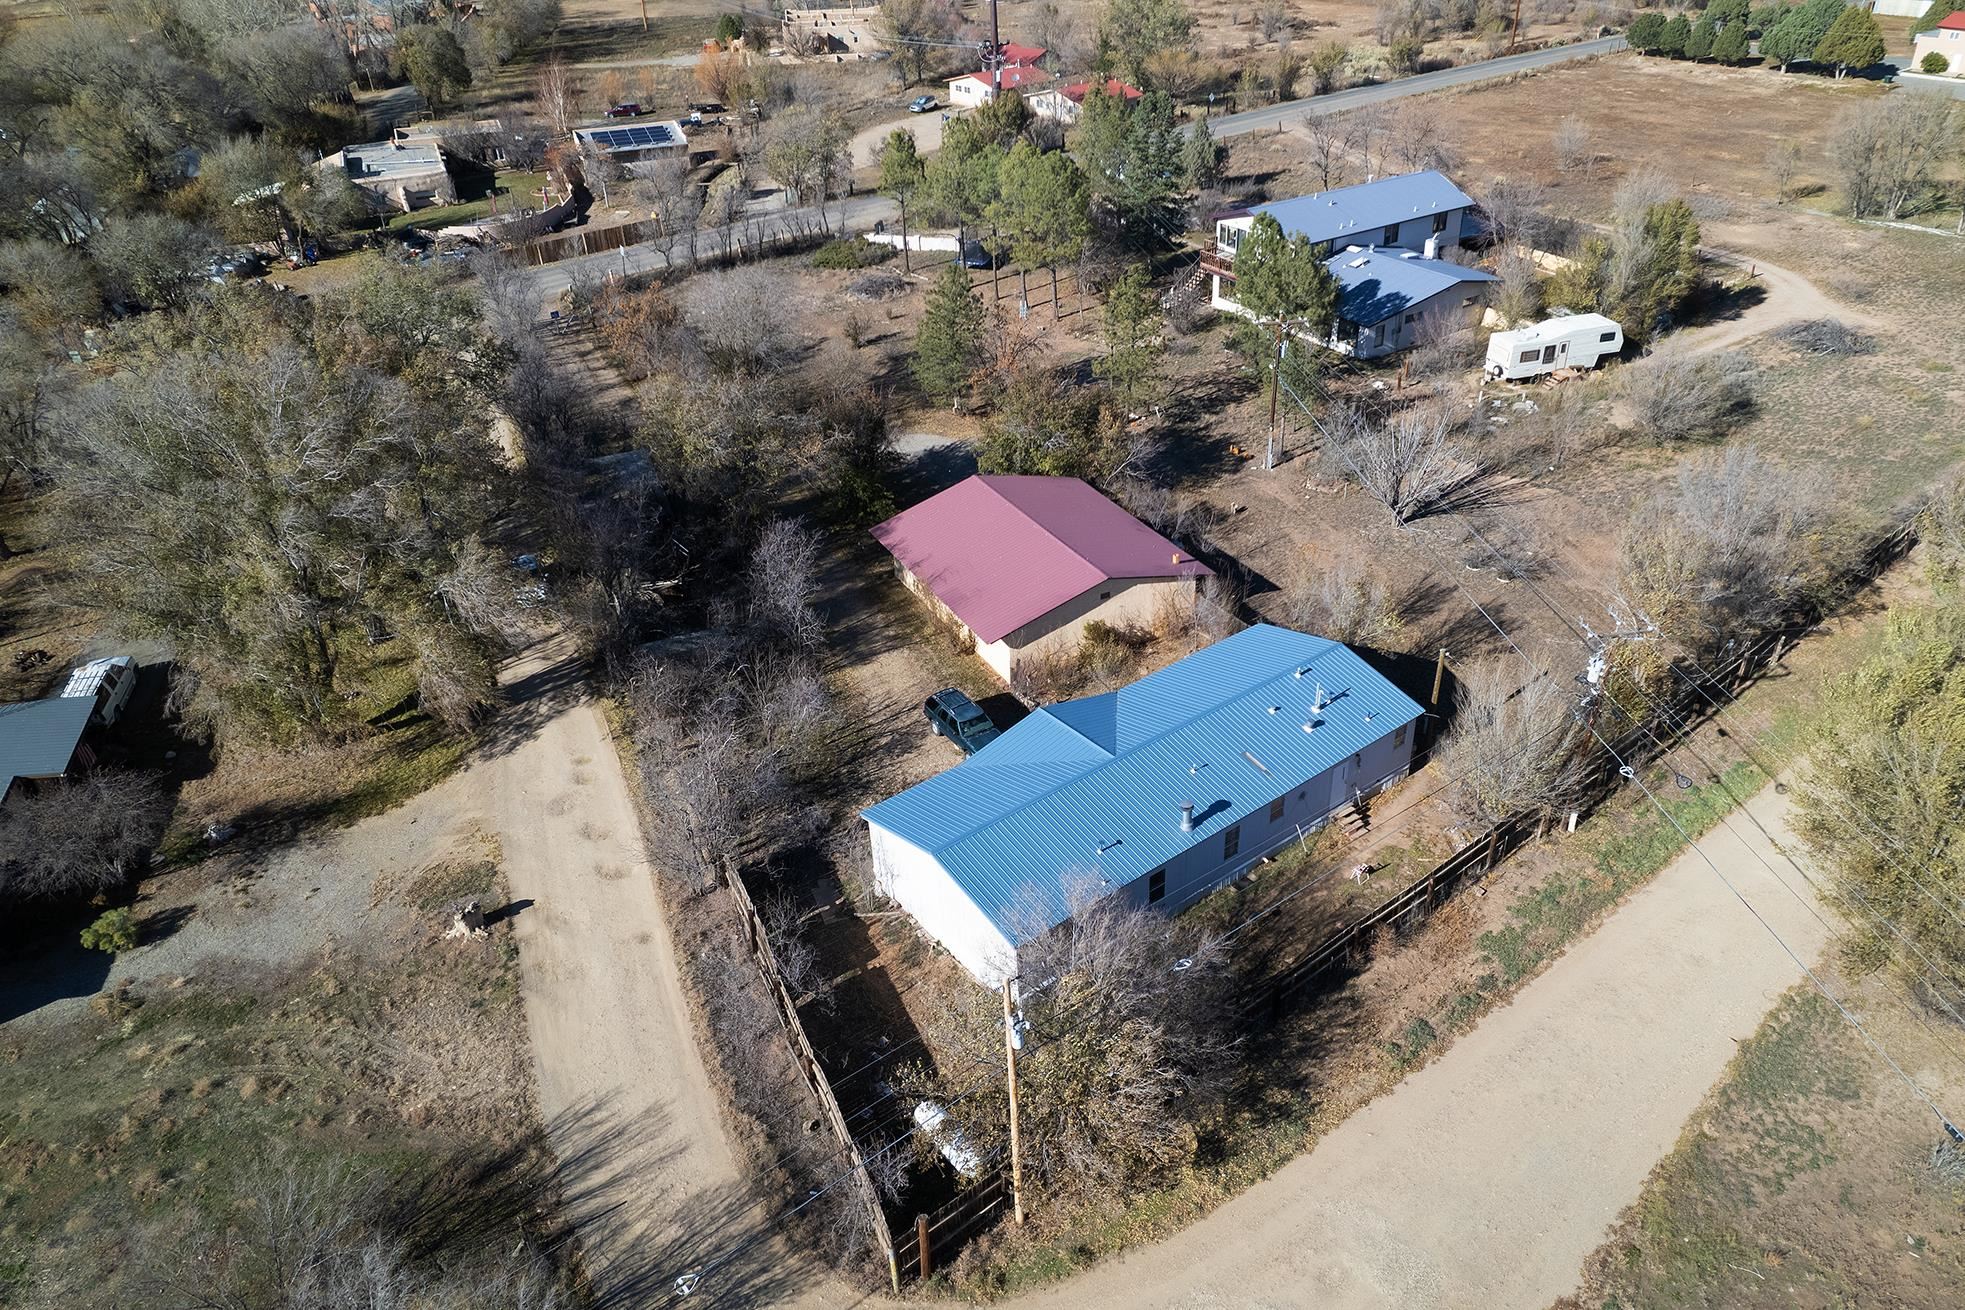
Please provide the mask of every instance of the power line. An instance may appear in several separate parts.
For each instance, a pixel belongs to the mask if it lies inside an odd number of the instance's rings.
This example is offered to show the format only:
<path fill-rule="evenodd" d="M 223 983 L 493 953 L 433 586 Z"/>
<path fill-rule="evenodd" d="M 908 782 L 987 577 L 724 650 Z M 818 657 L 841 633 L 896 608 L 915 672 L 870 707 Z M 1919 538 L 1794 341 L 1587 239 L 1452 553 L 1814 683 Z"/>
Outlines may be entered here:
<path fill-rule="evenodd" d="M 1641 791 L 1678 834 L 1682 842 L 1700 858 L 1824 996 L 1921 1102 L 1935 1114 L 1952 1140 L 1965 1144 L 1965 1134 L 1925 1091 L 1896 1062 L 1860 1021 L 1749 901 L 1654 794 L 1636 770 L 1586 718 L 1586 730 L 1617 763 L 1620 775 L 1636 783 Z M 1436 549 L 1420 534 L 1413 534 L 1432 557 L 1439 572 L 1453 584 L 1517 656 L 1537 672 L 1543 672 L 1493 616 L 1445 566 Z M 1329 442 L 1333 438 L 1293 388 L 1287 388 L 1293 401 L 1309 415 Z M 1333 441 L 1362 487 L 1367 484 L 1361 470 L 1341 443 Z M 1405 519 L 1392 508 L 1393 519 L 1402 529 L 1411 530 Z"/>

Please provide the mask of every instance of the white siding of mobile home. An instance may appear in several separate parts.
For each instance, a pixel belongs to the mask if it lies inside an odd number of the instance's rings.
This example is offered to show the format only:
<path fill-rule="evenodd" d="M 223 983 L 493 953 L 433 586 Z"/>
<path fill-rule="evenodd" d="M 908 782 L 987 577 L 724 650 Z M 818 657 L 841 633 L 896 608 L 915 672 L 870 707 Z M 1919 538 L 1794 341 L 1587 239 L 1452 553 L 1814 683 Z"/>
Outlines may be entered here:
<path fill-rule="evenodd" d="M 905 908 L 921 928 L 985 985 L 998 988 L 1005 977 L 1014 974 L 1016 953 L 1012 945 L 946 872 L 932 854 L 876 824 L 869 824 L 876 889 Z"/>

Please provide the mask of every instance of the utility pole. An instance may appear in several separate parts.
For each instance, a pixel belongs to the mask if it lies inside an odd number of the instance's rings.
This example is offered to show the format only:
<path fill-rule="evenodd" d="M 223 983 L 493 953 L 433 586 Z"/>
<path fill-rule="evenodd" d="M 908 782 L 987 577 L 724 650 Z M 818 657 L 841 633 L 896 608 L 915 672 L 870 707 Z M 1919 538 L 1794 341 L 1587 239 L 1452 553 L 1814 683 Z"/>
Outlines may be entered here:
<path fill-rule="evenodd" d="M 1286 332 L 1282 320 L 1278 319 L 1274 325 L 1275 339 L 1275 353 L 1272 362 L 1272 381 L 1265 469 L 1274 470 L 1276 463 L 1276 434 L 1279 422 L 1279 404 L 1280 376 L 1286 344 Z"/>
<path fill-rule="evenodd" d="M 986 65 L 991 70 L 992 88 L 992 99 L 1000 93 L 1002 70 L 1004 62 L 1003 51 L 999 33 L 997 0 L 990 0 L 989 8 L 990 16 L 990 42 L 986 57 Z"/>
<path fill-rule="evenodd" d="M 1431 704 L 1435 707 L 1439 706 L 1446 663 L 1447 652 L 1446 648 L 1440 648 L 1437 653 L 1435 676 L 1433 682 L 1431 696 Z"/>
<path fill-rule="evenodd" d="M 1006 978 L 1002 986 L 1006 1056 L 1013 1205 L 1014 1222 L 1020 1227 L 1024 1220 L 1016 1050 L 1015 1021 L 1012 999 L 1012 981 Z"/>
<path fill-rule="evenodd" d="M 1520 0 L 1515 0 L 1510 42 L 1506 53 L 1514 53 L 1518 45 L 1520 20 Z"/>

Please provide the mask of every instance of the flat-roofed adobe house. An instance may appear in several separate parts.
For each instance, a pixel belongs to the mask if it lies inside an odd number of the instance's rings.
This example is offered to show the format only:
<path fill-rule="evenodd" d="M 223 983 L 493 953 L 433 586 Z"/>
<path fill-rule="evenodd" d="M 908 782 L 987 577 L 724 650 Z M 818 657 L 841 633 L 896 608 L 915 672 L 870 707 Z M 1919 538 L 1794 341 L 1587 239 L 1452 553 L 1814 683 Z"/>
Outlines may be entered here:
<path fill-rule="evenodd" d="M 425 207 L 456 204 L 457 196 L 444 149 L 435 139 L 407 137 L 385 141 L 352 145 L 321 159 L 316 168 L 343 170 L 351 183 L 393 208 L 407 213 Z"/>
<path fill-rule="evenodd" d="M 1087 891 L 1178 911 L 1410 770 L 1421 707 L 1341 642 L 1259 624 L 1114 692 L 1037 709 L 962 764 L 867 809 L 876 887 L 900 905 L 983 985 L 994 987 L 1017 974 L 1018 947 L 1067 922 Z"/>
<path fill-rule="evenodd" d="M 1192 604 L 1196 581 L 1212 571 L 1078 478 L 975 475 L 876 526 L 871 533 L 891 553 L 903 583 L 972 638 L 977 655 L 1007 682 L 1015 681 L 1019 665 L 1035 657 L 1075 651 L 1090 620 L 1122 625 L 1148 623 L 1163 604 Z"/>
<path fill-rule="evenodd" d="M 1217 219 L 1217 248 L 1204 257 L 1202 267 L 1212 277 L 1211 304 L 1228 313 L 1247 314 L 1233 297 L 1235 253 L 1259 214 L 1274 218 L 1286 236 L 1307 238 L 1339 285 L 1337 320 L 1326 347 L 1361 358 L 1374 358 L 1412 346 L 1429 325 L 1470 326 L 1478 320 L 1493 275 L 1446 258 L 1459 248 L 1472 199 L 1438 171 L 1428 170 L 1265 204 Z"/>

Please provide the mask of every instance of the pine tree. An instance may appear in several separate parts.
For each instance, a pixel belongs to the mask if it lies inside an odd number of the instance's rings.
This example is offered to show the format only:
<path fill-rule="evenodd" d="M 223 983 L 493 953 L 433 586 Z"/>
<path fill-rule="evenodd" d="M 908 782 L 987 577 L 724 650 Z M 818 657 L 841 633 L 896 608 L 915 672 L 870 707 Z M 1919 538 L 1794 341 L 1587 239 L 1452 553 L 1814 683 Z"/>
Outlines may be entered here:
<path fill-rule="evenodd" d="M 1727 65 L 1738 65 L 1745 62 L 1749 53 L 1749 45 L 1745 20 L 1730 22 L 1719 31 L 1713 42 L 1712 56 L 1717 62 Z"/>
<path fill-rule="evenodd" d="M 1659 47 L 1661 53 L 1671 58 L 1683 58 L 1687 53 L 1691 32 L 1690 20 L 1681 12 L 1665 23 Z"/>
<path fill-rule="evenodd" d="M 909 202 L 925 183 L 925 168 L 912 133 L 904 128 L 897 128 L 889 135 L 880 152 L 879 169 L 879 185 L 882 192 L 896 200 L 900 206 L 902 247 L 904 271 L 911 271 L 911 261 L 907 243 Z"/>
<path fill-rule="evenodd" d="M 946 266 L 929 291 L 917 337 L 912 367 L 917 382 L 930 398 L 940 403 L 958 403 L 978 354 L 984 322 L 984 308 L 972 291 L 967 270 L 959 259 Z"/>
<path fill-rule="evenodd" d="M 1926 12 L 1913 24 L 1913 34 L 1935 30 L 1939 22 L 1951 14 L 1965 9 L 1965 0 L 1932 0 Z"/>
<path fill-rule="evenodd" d="M 1219 183 L 1221 172 L 1220 148 L 1210 129 L 1207 119 L 1196 121 L 1181 147 L 1180 158 L 1183 180 L 1189 189 L 1200 191 L 1211 189 Z"/>
<path fill-rule="evenodd" d="M 1844 9 L 1815 47 L 1813 57 L 1816 63 L 1834 66 L 1839 80 L 1852 68 L 1868 68 L 1882 61 L 1887 52 L 1878 24 L 1870 11 L 1852 5 Z"/>
<path fill-rule="evenodd" d="M 1709 12 L 1691 27 L 1686 46 L 1686 56 L 1694 60 L 1702 60 L 1712 55 L 1716 33 L 1716 26 Z"/>
<path fill-rule="evenodd" d="M 1627 31 L 1628 45 L 1648 55 L 1658 53 L 1663 43 L 1666 20 L 1663 15 L 1653 12 L 1646 12 L 1633 19 Z"/>
<path fill-rule="evenodd" d="M 1027 272 L 1032 266 L 1047 268 L 1051 273 L 1054 319 L 1059 316 L 1057 267 L 1079 256 L 1090 233 L 1089 192 L 1085 175 L 1064 151 L 1043 152 L 1027 141 L 1020 141 L 1004 158 L 999 170 L 998 199 L 988 210 L 992 225 L 1011 236 L 1013 253 L 1019 267 L 1020 296 L 1027 304 Z"/>
<path fill-rule="evenodd" d="M 1096 374 L 1107 382 L 1130 413 L 1143 411 L 1155 388 L 1155 368 L 1159 350 L 1156 336 L 1161 314 L 1144 265 L 1136 262 L 1108 290 L 1104 313 L 1104 330 L 1108 354 L 1094 364 Z"/>

